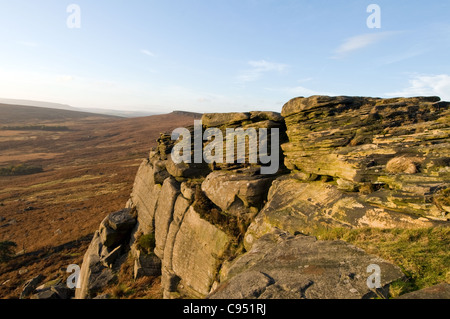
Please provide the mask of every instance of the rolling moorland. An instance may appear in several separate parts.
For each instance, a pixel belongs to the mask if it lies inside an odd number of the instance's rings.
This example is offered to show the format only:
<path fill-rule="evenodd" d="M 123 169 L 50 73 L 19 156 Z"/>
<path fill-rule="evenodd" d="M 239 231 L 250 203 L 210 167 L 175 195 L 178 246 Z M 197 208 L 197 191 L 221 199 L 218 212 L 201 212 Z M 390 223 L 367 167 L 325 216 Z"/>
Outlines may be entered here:
<path fill-rule="evenodd" d="M 13 241 L 18 256 L 8 263 L 0 264 L 0 298 L 18 298 L 26 281 L 40 274 L 48 281 L 65 273 L 65 268 L 71 264 L 80 264 L 92 234 L 106 215 L 123 207 L 128 199 L 138 167 L 161 133 L 172 131 L 176 127 L 191 125 L 194 117 L 199 118 L 198 114 L 182 112 L 138 118 L 126 118 L 65 110 L 36 107 L 0 104 L 0 241 Z"/>

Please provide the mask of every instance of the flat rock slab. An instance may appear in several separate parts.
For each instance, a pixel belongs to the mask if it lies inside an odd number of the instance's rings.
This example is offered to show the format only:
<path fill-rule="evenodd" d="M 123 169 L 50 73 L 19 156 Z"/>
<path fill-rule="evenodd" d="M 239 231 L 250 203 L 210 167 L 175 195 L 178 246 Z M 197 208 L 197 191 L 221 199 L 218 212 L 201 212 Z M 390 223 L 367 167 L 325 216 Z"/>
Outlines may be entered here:
<path fill-rule="evenodd" d="M 304 236 L 291 236 L 280 232 L 265 235 L 258 240 L 251 250 L 234 261 L 229 268 L 221 270 L 225 273 L 221 284 L 209 297 L 215 299 L 229 298 L 234 299 L 330 299 L 358 299 L 376 297 L 377 293 L 387 296 L 389 284 L 404 277 L 400 268 L 374 255 L 370 255 L 358 248 L 342 241 L 318 241 L 314 237 Z M 370 271 L 370 265 L 377 265 L 380 270 L 380 288 L 376 292 L 368 286 L 368 279 L 372 283 L 374 271 Z"/>
<path fill-rule="evenodd" d="M 306 182 L 297 180 L 290 176 L 286 176 L 274 181 L 269 191 L 267 203 L 248 228 L 245 238 L 245 249 L 250 249 L 253 242 L 258 238 L 276 228 L 291 234 L 299 233 L 308 233 L 312 228 L 329 227 L 346 227 L 357 228 L 366 227 L 389 228 L 417 228 L 434 226 L 434 222 L 428 219 L 378 207 L 367 202 L 359 195 L 343 192 L 334 185 L 321 182 Z"/>
<path fill-rule="evenodd" d="M 136 175 L 132 193 L 130 197 L 130 206 L 135 207 L 138 213 L 138 219 L 140 230 L 147 234 L 154 231 L 154 217 L 159 195 L 162 186 L 155 183 L 154 176 L 155 171 L 148 160 L 145 160 L 141 165 Z"/>
<path fill-rule="evenodd" d="M 122 240 L 127 237 L 136 223 L 136 219 L 131 214 L 132 210 L 130 208 L 126 208 L 119 211 L 112 213 L 106 217 L 102 222 L 99 229 L 102 244 L 105 246 L 113 249 L 120 245 Z"/>
<path fill-rule="evenodd" d="M 108 216 L 108 219 L 109 225 L 113 230 L 118 231 L 128 231 L 132 229 L 136 222 L 136 220 L 131 214 L 131 209 L 126 208 L 119 211 L 113 213 Z"/>
<path fill-rule="evenodd" d="M 251 119 L 250 118 L 250 114 L 248 113 L 207 113 L 202 116 L 202 123 L 207 127 L 216 127 L 224 125 L 231 124 L 247 120 Z"/>
<path fill-rule="evenodd" d="M 450 284 L 446 283 L 442 283 L 437 285 L 409 293 L 403 295 L 396 299 L 450 299 Z"/>

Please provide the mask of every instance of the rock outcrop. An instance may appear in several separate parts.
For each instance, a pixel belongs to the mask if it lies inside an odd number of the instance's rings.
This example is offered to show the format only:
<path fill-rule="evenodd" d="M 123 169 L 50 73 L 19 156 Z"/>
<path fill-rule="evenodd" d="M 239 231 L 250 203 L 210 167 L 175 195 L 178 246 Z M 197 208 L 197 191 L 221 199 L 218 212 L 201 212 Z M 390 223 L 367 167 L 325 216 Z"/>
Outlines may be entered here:
<path fill-rule="evenodd" d="M 306 178 L 318 177 L 334 179 L 342 189 L 357 190 L 367 195 L 366 202 L 391 209 L 426 217 L 445 218 L 449 212 L 445 208 L 436 206 L 433 202 L 438 193 L 448 188 L 450 156 L 449 140 L 450 132 L 449 124 L 450 120 L 449 103 L 443 102 L 437 97 L 400 98 L 386 99 L 355 97 L 333 97 L 315 96 L 308 98 L 297 98 L 290 101 L 283 107 L 282 114 L 285 118 L 289 142 L 283 145 L 286 166 L 293 171 L 298 171 Z"/>
<path fill-rule="evenodd" d="M 125 209 L 108 215 L 101 223 L 99 229 L 95 234 L 84 256 L 83 263 L 79 276 L 80 288 L 76 289 L 75 297 L 78 299 L 93 298 L 100 291 L 115 279 L 115 271 L 118 267 L 115 263 L 127 250 L 124 244 L 129 237 L 132 229 L 136 223 L 136 219 L 132 214 L 132 209 Z"/>
<path fill-rule="evenodd" d="M 450 299 L 450 284 L 446 283 L 442 283 L 440 284 L 426 288 L 416 291 L 405 294 L 399 297 L 399 299 Z"/>
<path fill-rule="evenodd" d="M 375 256 L 369 255 L 360 249 L 341 241 L 319 241 L 314 238 L 302 235 L 290 236 L 281 232 L 272 232 L 261 237 L 248 252 L 231 263 L 221 274 L 224 281 L 209 297 L 223 299 L 252 299 L 256 298 L 267 299 L 356 299 L 376 297 L 381 294 L 387 297 L 388 293 L 388 285 L 392 282 L 400 279 L 404 276 L 398 267 Z M 368 273 L 367 268 L 371 265 L 379 265 L 382 275 L 379 290 L 370 289 L 367 284 Z"/>
<path fill-rule="evenodd" d="M 94 298 L 102 285 L 113 280 L 117 265 L 127 256 L 134 260 L 135 277 L 160 275 L 164 298 L 368 298 L 376 296 L 387 296 L 390 283 L 404 277 L 397 266 L 341 241 L 320 241 L 308 235 L 312 229 L 340 227 L 415 228 L 448 226 L 449 213 L 450 149 L 450 104 L 433 97 L 387 99 L 355 97 L 315 97 L 293 99 L 284 106 L 281 114 L 270 112 L 204 114 L 202 118 L 202 132 L 214 127 L 227 139 L 227 128 L 279 129 L 280 163 L 278 170 L 270 175 L 262 173 L 263 163 L 247 161 L 254 155 L 248 150 L 242 162 L 177 163 L 172 159 L 171 152 L 175 144 L 170 135 L 162 134 L 158 140 L 158 145 L 141 164 L 126 209 L 108 216 L 101 224 L 85 256 L 80 276 L 82 287 L 77 290 L 76 298 Z M 373 264 L 380 266 L 382 275 L 379 289 L 369 289 L 367 268 Z M 140 243 L 145 236 L 155 239 L 145 250 Z M 206 148 L 211 140 L 204 137 L 202 144 Z M 239 141 L 247 147 L 251 138 Z M 274 136 L 268 133 L 270 145 Z"/>

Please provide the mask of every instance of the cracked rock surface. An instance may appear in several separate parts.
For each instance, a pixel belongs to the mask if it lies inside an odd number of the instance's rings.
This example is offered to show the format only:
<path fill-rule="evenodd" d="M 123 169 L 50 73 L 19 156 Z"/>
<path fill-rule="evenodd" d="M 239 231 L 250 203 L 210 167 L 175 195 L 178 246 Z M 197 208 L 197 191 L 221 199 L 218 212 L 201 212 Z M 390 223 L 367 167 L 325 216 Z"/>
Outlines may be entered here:
<path fill-rule="evenodd" d="M 301 235 L 297 236 L 291 236 L 281 232 L 275 232 L 263 236 L 256 242 L 251 250 L 234 261 L 230 266 L 223 269 L 221 284 L 210 294 L 209 298 L 214 299 L 230 298 L 235 299 L 274 299 L 278 298 L 285 299 L 353 299 L 370 298 L 380 294 L 386 296 L 390 283 L 404 277 L 399 267 L 342 241 L 319 241 L 313 237 Z M 367 281 L 373 272 L 367 272 L 369 266 L 375 264 L 381 268 L 380 278 L 381 287 L 376 291 L 368 287 Z"/>

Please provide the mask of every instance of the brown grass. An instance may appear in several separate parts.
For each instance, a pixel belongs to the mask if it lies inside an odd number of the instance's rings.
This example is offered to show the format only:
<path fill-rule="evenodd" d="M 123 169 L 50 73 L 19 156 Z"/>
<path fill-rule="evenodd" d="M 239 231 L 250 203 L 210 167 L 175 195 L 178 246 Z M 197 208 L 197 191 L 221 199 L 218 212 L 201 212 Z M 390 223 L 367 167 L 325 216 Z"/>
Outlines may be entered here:
<path fill-rule="evenodd" d="M 10 125 L 15 125 L 14 117 L 18 118 L 17 123 L 35 125 L 66 125 L 72 130 L 63 132 L 29 131 L 1 131 L 0 149 L 7 160 L 0 164 L 5 166 L 23 164 L 43 166 L 44 172 L 32 175 L 0 177 L 0 241 L 12 241 L 18 244 L 17 251 L 31 252 L 47 247 L 53 247 L 93 233 L 106 215 L 122 208 L 128 200 L 139 164 L 156 142 L 160 132 L 171 132 L 174 128 L 192 125 L 194 118 L 188 115 L 171 114 L 129 119 L 122 119 L 107 117 L 58 118 L 59 112 L 55 118 L 42 121 L 43 115 L 37 120 L 20 118 L 17 114 L 10 114 L 9 119 L 1 118 Z M 14 286 L 32 277 L 32 271 L 18 277 L 17 269 L 0 268 L 0 298 L 11 296 L 18 296 Z M 36 260 L 35 265 L 36 271 L 50 278 L 55 270 Z M 76 254 L 84 255 L 85 247 L 80 247 Z M 6 286 L 2 286 L 3 281 L 11 280 Z M 9 287 L 6 292 L 3 287 Z"/>
<path fill-rule="evenodd" d="M 133 266 L 134 268 L 134 259 L 129 256 L 128 257 L 121 267 L 118 276 L 118 282 L 107 288 L 101 294 L 106 294 L 112 299 L 162 299 L 161 277 L 142 277 L 134 281 Z"/>

